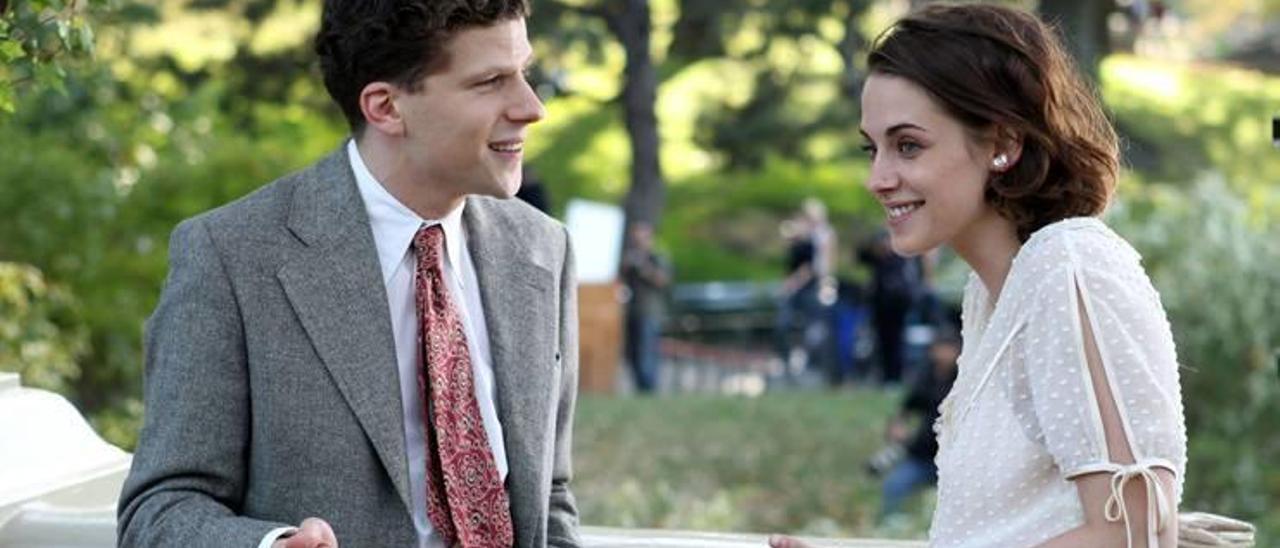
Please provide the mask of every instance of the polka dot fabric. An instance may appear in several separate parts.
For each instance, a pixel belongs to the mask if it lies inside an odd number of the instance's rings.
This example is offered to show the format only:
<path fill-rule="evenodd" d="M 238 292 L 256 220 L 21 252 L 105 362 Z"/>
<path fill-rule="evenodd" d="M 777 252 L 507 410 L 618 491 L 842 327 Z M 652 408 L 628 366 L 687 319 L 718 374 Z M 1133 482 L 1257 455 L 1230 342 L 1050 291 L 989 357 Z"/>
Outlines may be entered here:
<path fill-rule="evenodd" d="M 1111 473 L 1114 480 L 1151 481 L 1153 469 L 1165 468 L 1175 472 L 1179 500 L 1186 459 L 1186 439 L 1176 355 L 1169 324 L 1157 294 L 1141 266 L 1138 253 L 1096 218 L 1073 218 L 1050 225 L 1034 233 L 1017 254 L 995 307 L 978 277 L 971 274 L 963 305 L 964 348 L 959 361 L 959 375 L 935 428 L 939 435 L 939 498 L 930 535 L 932 547 L 1033 546 L 1083 524 L 1083 510 L 1072 477 L 1091 472 Z M 1090 322 L 1110 390 L 1123 423 L 1125 437 L 1138 463 L 1123 467 L 1108 457 L 1099 407 L 1084 352 L 1082 321 Z"/>

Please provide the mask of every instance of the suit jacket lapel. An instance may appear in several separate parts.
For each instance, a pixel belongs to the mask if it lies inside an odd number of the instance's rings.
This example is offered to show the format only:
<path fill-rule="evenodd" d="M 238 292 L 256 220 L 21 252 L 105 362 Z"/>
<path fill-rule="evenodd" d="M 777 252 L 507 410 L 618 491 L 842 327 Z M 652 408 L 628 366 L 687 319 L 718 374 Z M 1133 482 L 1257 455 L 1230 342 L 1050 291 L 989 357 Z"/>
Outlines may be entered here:
<path fill-rule="evenodd" d="M 547 269 L 534 263 L 527 245 L 519 239 L 527 235 L 528 227 L 519 226 L 487 203 L 486 199 L 469 198 L 462 218 L 478 282 L 490 344 L 492 364 L 496 380 L 498 416 L 503 426 L 504 440 L 509 467 L 507 486 L 510 496 L 518 546 L 531 545 L 536 532 L 523 524 L 537 523 L 544 501 L 539 502 L 534 494 L 546 492 L 538 488 L 540 464 L 545 459 L 554 411 L 550 401 L 556 387 L 551 371 L 556 365 L 558 303 L 551 297 L 555 294 L 554 277 Z"/>
<path fill-rule="evenodd" d="M 344 146 L 303 175 L 304 181 L 296 187 L 287 226 L 308 247 L 276 273 L 315 349 L 362 426 L 408 510 L 412 508 L 409 495 L 409 482 L 398 372 L 386 295 L 371 229 Z"/>

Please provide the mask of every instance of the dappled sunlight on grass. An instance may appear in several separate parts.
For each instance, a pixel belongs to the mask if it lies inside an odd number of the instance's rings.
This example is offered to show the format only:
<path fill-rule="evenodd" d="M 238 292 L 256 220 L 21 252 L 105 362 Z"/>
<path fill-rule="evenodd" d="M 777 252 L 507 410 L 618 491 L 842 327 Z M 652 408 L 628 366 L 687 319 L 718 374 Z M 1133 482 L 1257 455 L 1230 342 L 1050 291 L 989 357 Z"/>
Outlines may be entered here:
<path fill-rule="evenodd" d="M 1271 144 L 1270 121 L 1280 103 L 1280 78 L 1225 65 L 1176 64 L 1126 55 L 1108 57 L 1102 67 L 1102 94 L 1125 140 L 1125 156 L 1132 169 L 1139 170 L 1147 181 L 1185 186 L 1208 175 L 1224 178 L 1228 188 L 1250 197 L 1249 204 L 1252 212 L 1280 213 L 1280 155 Z"/>
<path fill-rule="evenodd" d="M 769 393 L 755 399 L 696 395 L 650 398 L 608 398 L 583 396 L 578 407 L 574 454 L 576 476 L 573 486 L 586 525 L 749 532 L 790 532 L 831 536 L 923 537 L 932 503 L 927 496 L 915 501 L 903 518 L 877 528 L 876 519 L 880 501 L 878 480 L 865 472 L 865 461 L 881 446 L 883 421 L 898 408 L 898 393 L 867 390 L 833 392 Z"/>
<path fill-rule="evenodd" d="M 1107 83 L 1138 91 L 1149 100 L 1154 100 L 1168 107 L 1179 108 L 1184 99 L 1183 92 L 1185 86 L 1183 82 L 1185 78 L 1181 71 L 1173 70 L 1166 64 L 1157 64 L 1149 62 L 1132 62 L 1132 60 L 1110 60 L 1105 65 Z"/>

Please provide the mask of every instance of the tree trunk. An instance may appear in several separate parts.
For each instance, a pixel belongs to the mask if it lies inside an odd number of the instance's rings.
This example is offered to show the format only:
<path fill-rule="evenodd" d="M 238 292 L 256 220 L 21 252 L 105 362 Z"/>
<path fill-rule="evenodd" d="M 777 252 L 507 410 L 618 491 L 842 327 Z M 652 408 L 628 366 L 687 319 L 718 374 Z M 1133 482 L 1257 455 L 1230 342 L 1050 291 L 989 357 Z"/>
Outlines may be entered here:
<path fill-rule="evenodd" d="M 1097 84 L 1099 75 L 1099 65 L 1103 57 L 1110 51 L 1107 24 L 1107 19 L 1113 8 L 1114 0 L 1040 0 L 1039 5 L 1040 13 L 1047 22 L 1058 25 L 1065 46 L 1075 59 L 1081 71 Z"/>
<path fill-rule="evenodd" d="M 867 2 L 859 1 L 853 1 L 848 3 L 848 11 L 845 16 L 844 25 L 844 35 L 838 43 L 836 48 L 842 60 L 842 74 L 840 78 L 840 87 L 842 95 L 856 102 L 860 96 L 862 85 L 866 75 L 858 68 L 857 63 L 862 56 L 866 55 L 867 43 L 859 27 L 860 20 L 867 8 Z"/>
<path fill-rule="evenodd" d="M 631 183 L 624 205 L 628 226 L 643 221 L 654 227 L 659 223 L 665 198 L 665 187 L 659 157 L 659 138 L 655 108 L 656 104 L 658 79 L 650 52 L 651 20 L 648 0 L 613 0 L 605 10 L 606 23 L 625 48 L 626 56 L 623 96 L 625 122 L 630 138 L 632 156 Z"/>

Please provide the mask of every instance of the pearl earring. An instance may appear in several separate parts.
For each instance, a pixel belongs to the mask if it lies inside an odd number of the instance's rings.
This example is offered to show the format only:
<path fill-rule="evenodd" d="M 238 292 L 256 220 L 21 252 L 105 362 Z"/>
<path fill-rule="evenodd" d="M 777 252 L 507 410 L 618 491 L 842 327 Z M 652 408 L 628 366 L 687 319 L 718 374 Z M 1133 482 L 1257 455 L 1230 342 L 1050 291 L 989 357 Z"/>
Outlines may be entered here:
<path fill-rule="evenodd" d="M 1001 169 L 1002 170 L 1008 167 L 1009 161 L 1007 155 L 1001 154 L 994 158 L 993 162 L 993 166 L 997 169 Z"/>

